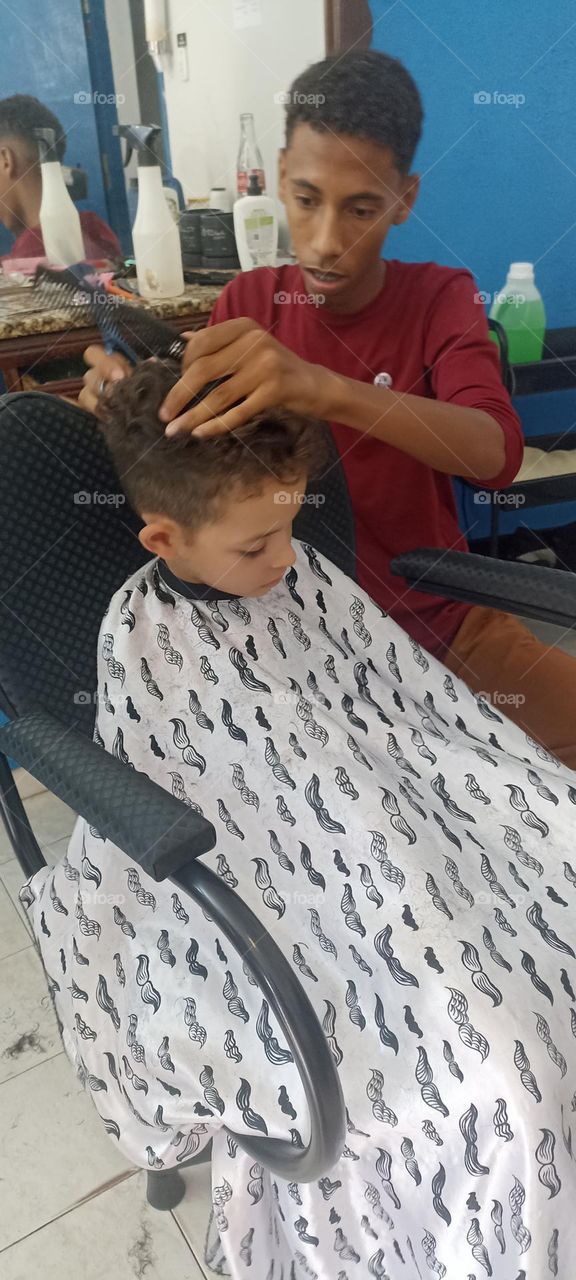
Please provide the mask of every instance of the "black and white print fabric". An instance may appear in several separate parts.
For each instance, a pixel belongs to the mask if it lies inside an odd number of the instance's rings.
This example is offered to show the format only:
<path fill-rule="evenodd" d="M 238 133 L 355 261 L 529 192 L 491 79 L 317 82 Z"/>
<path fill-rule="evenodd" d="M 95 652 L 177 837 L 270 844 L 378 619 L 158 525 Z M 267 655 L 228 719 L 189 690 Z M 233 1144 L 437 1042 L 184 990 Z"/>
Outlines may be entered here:
<path fill-rule="evenodd" d="M 114 1143 L 143 1168 L 177 1167 L 212 1139 L 213 1221 L 206 1252 L 209 1267 L 236 1280 L 444 1280 L 567 1280 L 576 1256 L 576 900 L 576 777 L 424 652 L 332 564 L 297 544 L 297 564 L 265 598 L 250 600 L 189 591 L 155 561 L 132 577 L 114 597 L 100 631 L 97 742 L 150 777 L 214 822 L 219 840 L 205 861 L 251 906 L 290 960 L 316 1010 L 339 1070 L 348 1112 L 348 1137 L 340 1161 L 316 1183 L 301 1186 L 274 1178 L 222 1129 L 307 1142 L 308 1122 L 299 1076 L 272 1012 L 238 957 L 199 908 L 169 882 L 155 883 L 118 849 L 79 819 L 63 861 L 34 875 L 21 892 L 38 939 L 68 1052 Z"/>

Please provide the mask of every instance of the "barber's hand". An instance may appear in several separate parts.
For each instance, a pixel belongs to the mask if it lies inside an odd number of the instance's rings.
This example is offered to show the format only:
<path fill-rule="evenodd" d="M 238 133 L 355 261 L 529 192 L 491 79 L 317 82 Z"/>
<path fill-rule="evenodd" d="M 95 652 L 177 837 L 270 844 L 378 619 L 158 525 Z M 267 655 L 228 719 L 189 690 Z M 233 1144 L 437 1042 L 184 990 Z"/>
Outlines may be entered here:
<path fill-rule="evenodd" d="M 84 351 L 84 360 L 90 367 L 83 377 L 83 387 L 78 398 L 79 405 L 85 410 L 99 416 L 99 408 L 101 397 L 105 393 L 107 385 L 129 375 L 132 371 L 132 366 L 121 354 L 107 355 L 103 347 L 96 345 L 91 345 Z"/>
<path fill-rule="evenodd" d="M 322 416 L 321 391 L 322 381 L 327 372 L 320 366 L 307 363 L 281 344 L 253 320 L 242 318 L 224 322 L 192 334 L 183 334 L 189 341 L 182 361 L 183 375 L 169 393 L 160 410 L 160 418 L 167 423 L 166 435 L 192 431 L 198 436 L 215 436 L 237 428 L 262 411 L 281 406 L 307 416 Z M 198 406 L 179 416 L 185 405 L 208 383 L 223 377 L 229 379 L 208 395 Z"/>

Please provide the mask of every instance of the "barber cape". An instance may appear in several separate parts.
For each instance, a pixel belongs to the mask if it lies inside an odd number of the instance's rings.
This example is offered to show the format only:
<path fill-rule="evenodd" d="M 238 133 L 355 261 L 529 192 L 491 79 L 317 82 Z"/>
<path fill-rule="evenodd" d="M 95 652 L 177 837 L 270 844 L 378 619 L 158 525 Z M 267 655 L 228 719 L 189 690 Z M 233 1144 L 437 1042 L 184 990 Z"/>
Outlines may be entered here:
<path fill-rule="evenodd" d="M 274 1015 L 239 957 L 201 910 L 171 882 L 156 883 L 118 848 L 79 819 L 63 861 L 34 875 L 21 890 L 41 951 L 67 1051 L 115 1145 L 144 1169 L 176 1167 L 212 1140 L 213 1215 L 205 1262 L 216 1272 L 241 1280 L 482 1279 L 532 1280 L 573 1275 L 576 1252 L 576 934 L 575 775 L 423 651 L 346 576 L 306 545 L 297 544 L 297 562 L 278 586 L 262 599 L 242 599 L 183 583 L 155 560 L 128 580 L 113 598 L 100 632 L 96 742 L 128 765 L 142 771 L 215 824 L 218 845 L 202 859 L 253 909 L 293 966 L 316 1011 L 339 1070 L 348 1113 L 347 1143 L 337 1164 L 311 1185 L 282 1182 L 244 1153 L 233 1135 L 258 1134 L 306 1144 L 310 1127 L 298 1073 Z"/>

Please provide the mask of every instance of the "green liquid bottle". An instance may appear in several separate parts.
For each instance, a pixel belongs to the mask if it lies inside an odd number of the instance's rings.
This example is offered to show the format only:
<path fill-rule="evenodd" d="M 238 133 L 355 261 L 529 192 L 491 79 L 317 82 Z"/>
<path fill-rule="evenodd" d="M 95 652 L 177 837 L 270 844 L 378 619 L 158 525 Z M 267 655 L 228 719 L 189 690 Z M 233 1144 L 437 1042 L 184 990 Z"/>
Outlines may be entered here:
<path fill-rule="evenodd" d="M 509 359 L 511 363 L 523 363 L 539 361 L 542 357 L 546 323 L 544 303 L 534 281 L 534 268 L 532 263 L 511 263 L 504 289 L 495 296 L 490 312 L 490 317 L 500 322 L 507 334 L 509 349 Z M 497 342 L 497 335 L 491 334 L 491 338 Z"/>

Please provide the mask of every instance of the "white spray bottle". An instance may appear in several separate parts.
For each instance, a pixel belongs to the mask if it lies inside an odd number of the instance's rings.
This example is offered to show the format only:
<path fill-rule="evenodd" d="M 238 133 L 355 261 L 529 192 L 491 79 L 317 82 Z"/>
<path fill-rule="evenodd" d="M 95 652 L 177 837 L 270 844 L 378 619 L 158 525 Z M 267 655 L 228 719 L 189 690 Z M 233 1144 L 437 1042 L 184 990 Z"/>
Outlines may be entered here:
<path fill-rule="evenodd" d="M 133 149 L 137 151 L 138 171 L 138 203 L 136 216 L 132 229 L 132 235 L 139 293 L 145 298 L 158 299 L 179 296 L 185 291 L 179 230 L 166 201 L 160 162 L 154 148 L 162 130 L 157 126 L 121 125 L 114 127 L 114 132 L 128 142 L 127 164 Z"/>
<path fill-rule="evenodd" d="M 34 132 L 38 145 L 42 182 L 42 197 L 39 217 L 46 259 L 53 264 L 66 267 L 85 260 L 85 249 L 79 214 L 67 190 L 61 165 L 55 149 L 56 133 L 53 128 L 36 128 Z"/>

